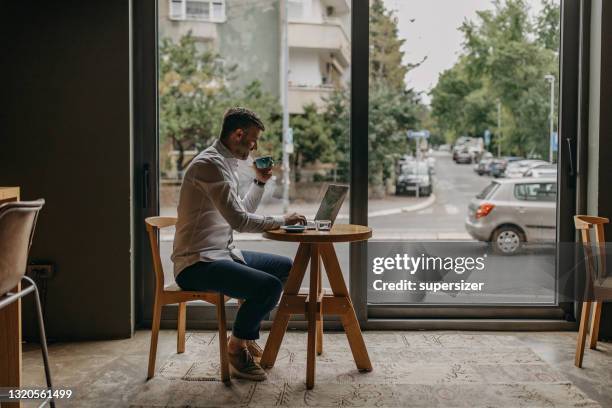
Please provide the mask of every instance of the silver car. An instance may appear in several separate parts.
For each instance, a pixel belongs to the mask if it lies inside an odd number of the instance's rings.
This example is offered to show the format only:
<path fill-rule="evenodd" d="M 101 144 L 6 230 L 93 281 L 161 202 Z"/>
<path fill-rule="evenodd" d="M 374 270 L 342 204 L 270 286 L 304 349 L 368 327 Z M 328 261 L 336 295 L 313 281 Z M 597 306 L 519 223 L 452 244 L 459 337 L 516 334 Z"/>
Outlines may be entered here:
<path fill-rule="evenodd" d="M 538 178 L 506 179 L 495 180 L 490 184 L 469 203 L 465 226 L 469 234 L 474 238 L 481 241 L 492 242 L 495 250 L 503 254 L 515 254 L 525 242 L 553 242 L 556 237 L 556 207 L 557 185 L 556 177 Z"/>
<path fill-rule="evenodd" d="M 524 173 L 530 169 L 537 166 L 542 165 L 546 165 L 550 163 L 540 160 L 527 159 L 523 160 L 516 161 L 509 163 L 505 171 L 505 176 L 508 178 L 519 178 L 523 177 Z"/>
<path fill-rule="evenodd" d="M 557 164 L 546 164 L 544 165 L 539 165 L 532 168 L 526 171 L 523 175 L 523 177 L 557 177 Z"/>

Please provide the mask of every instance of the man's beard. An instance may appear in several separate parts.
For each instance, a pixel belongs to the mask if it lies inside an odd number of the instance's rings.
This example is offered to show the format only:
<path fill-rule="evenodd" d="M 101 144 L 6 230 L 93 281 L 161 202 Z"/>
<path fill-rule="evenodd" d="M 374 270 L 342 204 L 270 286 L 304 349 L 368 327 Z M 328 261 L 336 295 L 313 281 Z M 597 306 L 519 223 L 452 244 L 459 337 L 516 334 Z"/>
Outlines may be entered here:
<path fill-rule="evenodd" d="M 239 146 L 240 146 L 240 152 L 239 150 L 240 157 L 242 160 L 246 160 L 248 157 L 250 153 L 250 149 L 249 142 L 247 141 L 242 141 Z"/>

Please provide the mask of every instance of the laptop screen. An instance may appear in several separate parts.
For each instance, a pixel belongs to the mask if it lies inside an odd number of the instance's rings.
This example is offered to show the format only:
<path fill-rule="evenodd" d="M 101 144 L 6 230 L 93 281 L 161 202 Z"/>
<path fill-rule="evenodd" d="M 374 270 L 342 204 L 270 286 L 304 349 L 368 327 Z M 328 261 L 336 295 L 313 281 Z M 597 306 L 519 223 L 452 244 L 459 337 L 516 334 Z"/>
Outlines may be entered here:
<path fill-rule="evenodd" d="M 327 188 L 326 192 L 322 200 L 319 208 L 315 217 L 315 220 L 330 220 L 333 225 L 349 189 L 348 186 L 330 184 Z"/>

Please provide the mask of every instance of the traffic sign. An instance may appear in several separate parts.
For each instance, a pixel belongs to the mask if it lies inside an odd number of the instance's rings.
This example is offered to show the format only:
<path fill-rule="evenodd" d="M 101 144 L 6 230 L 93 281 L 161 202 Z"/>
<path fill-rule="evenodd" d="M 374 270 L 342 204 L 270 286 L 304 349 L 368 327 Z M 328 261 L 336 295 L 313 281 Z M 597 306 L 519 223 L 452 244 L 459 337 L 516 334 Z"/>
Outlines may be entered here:
<path fill-rule="evenodd" d="M 408 140 L 409 139 L 425 138 L 426 139 L 430 137 L 430 132 L 427 130 L 415 131 L 409 130 L 407 133 Z"/>
<path fill-rule="evenodd" d="M 489 129 L 486 129 L 484 133 L 484 142 L 485 146 L 489 146 L 491 141 L 491 133 Z"/>

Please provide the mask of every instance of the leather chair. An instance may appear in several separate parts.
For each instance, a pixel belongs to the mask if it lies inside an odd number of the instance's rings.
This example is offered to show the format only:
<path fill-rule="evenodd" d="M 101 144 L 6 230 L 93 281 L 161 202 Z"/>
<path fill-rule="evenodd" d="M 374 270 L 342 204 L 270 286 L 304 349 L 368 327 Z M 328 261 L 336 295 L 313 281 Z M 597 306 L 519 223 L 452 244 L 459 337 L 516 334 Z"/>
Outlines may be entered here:
<path fill-rule="evenodd" d="M 34 281 L 25 275 L 28 256 L 34 233 L 38 214 L 44 204 L 44 200 L 25 202 L 12 202 L 0 205 L 0 310 L 28 294 L 34 291 L 40 336 L 40 340 L 47 385 L 48 389 L 52 391 L 52 384 L 42 311 L 38 289 Z M 28 286 L 20 290 L 12 292 L 23 281 L 29 282 Z M 53 399 L 48 399 L 44 402 L 50 402 L 50 407 L 55 407 Z"/>

